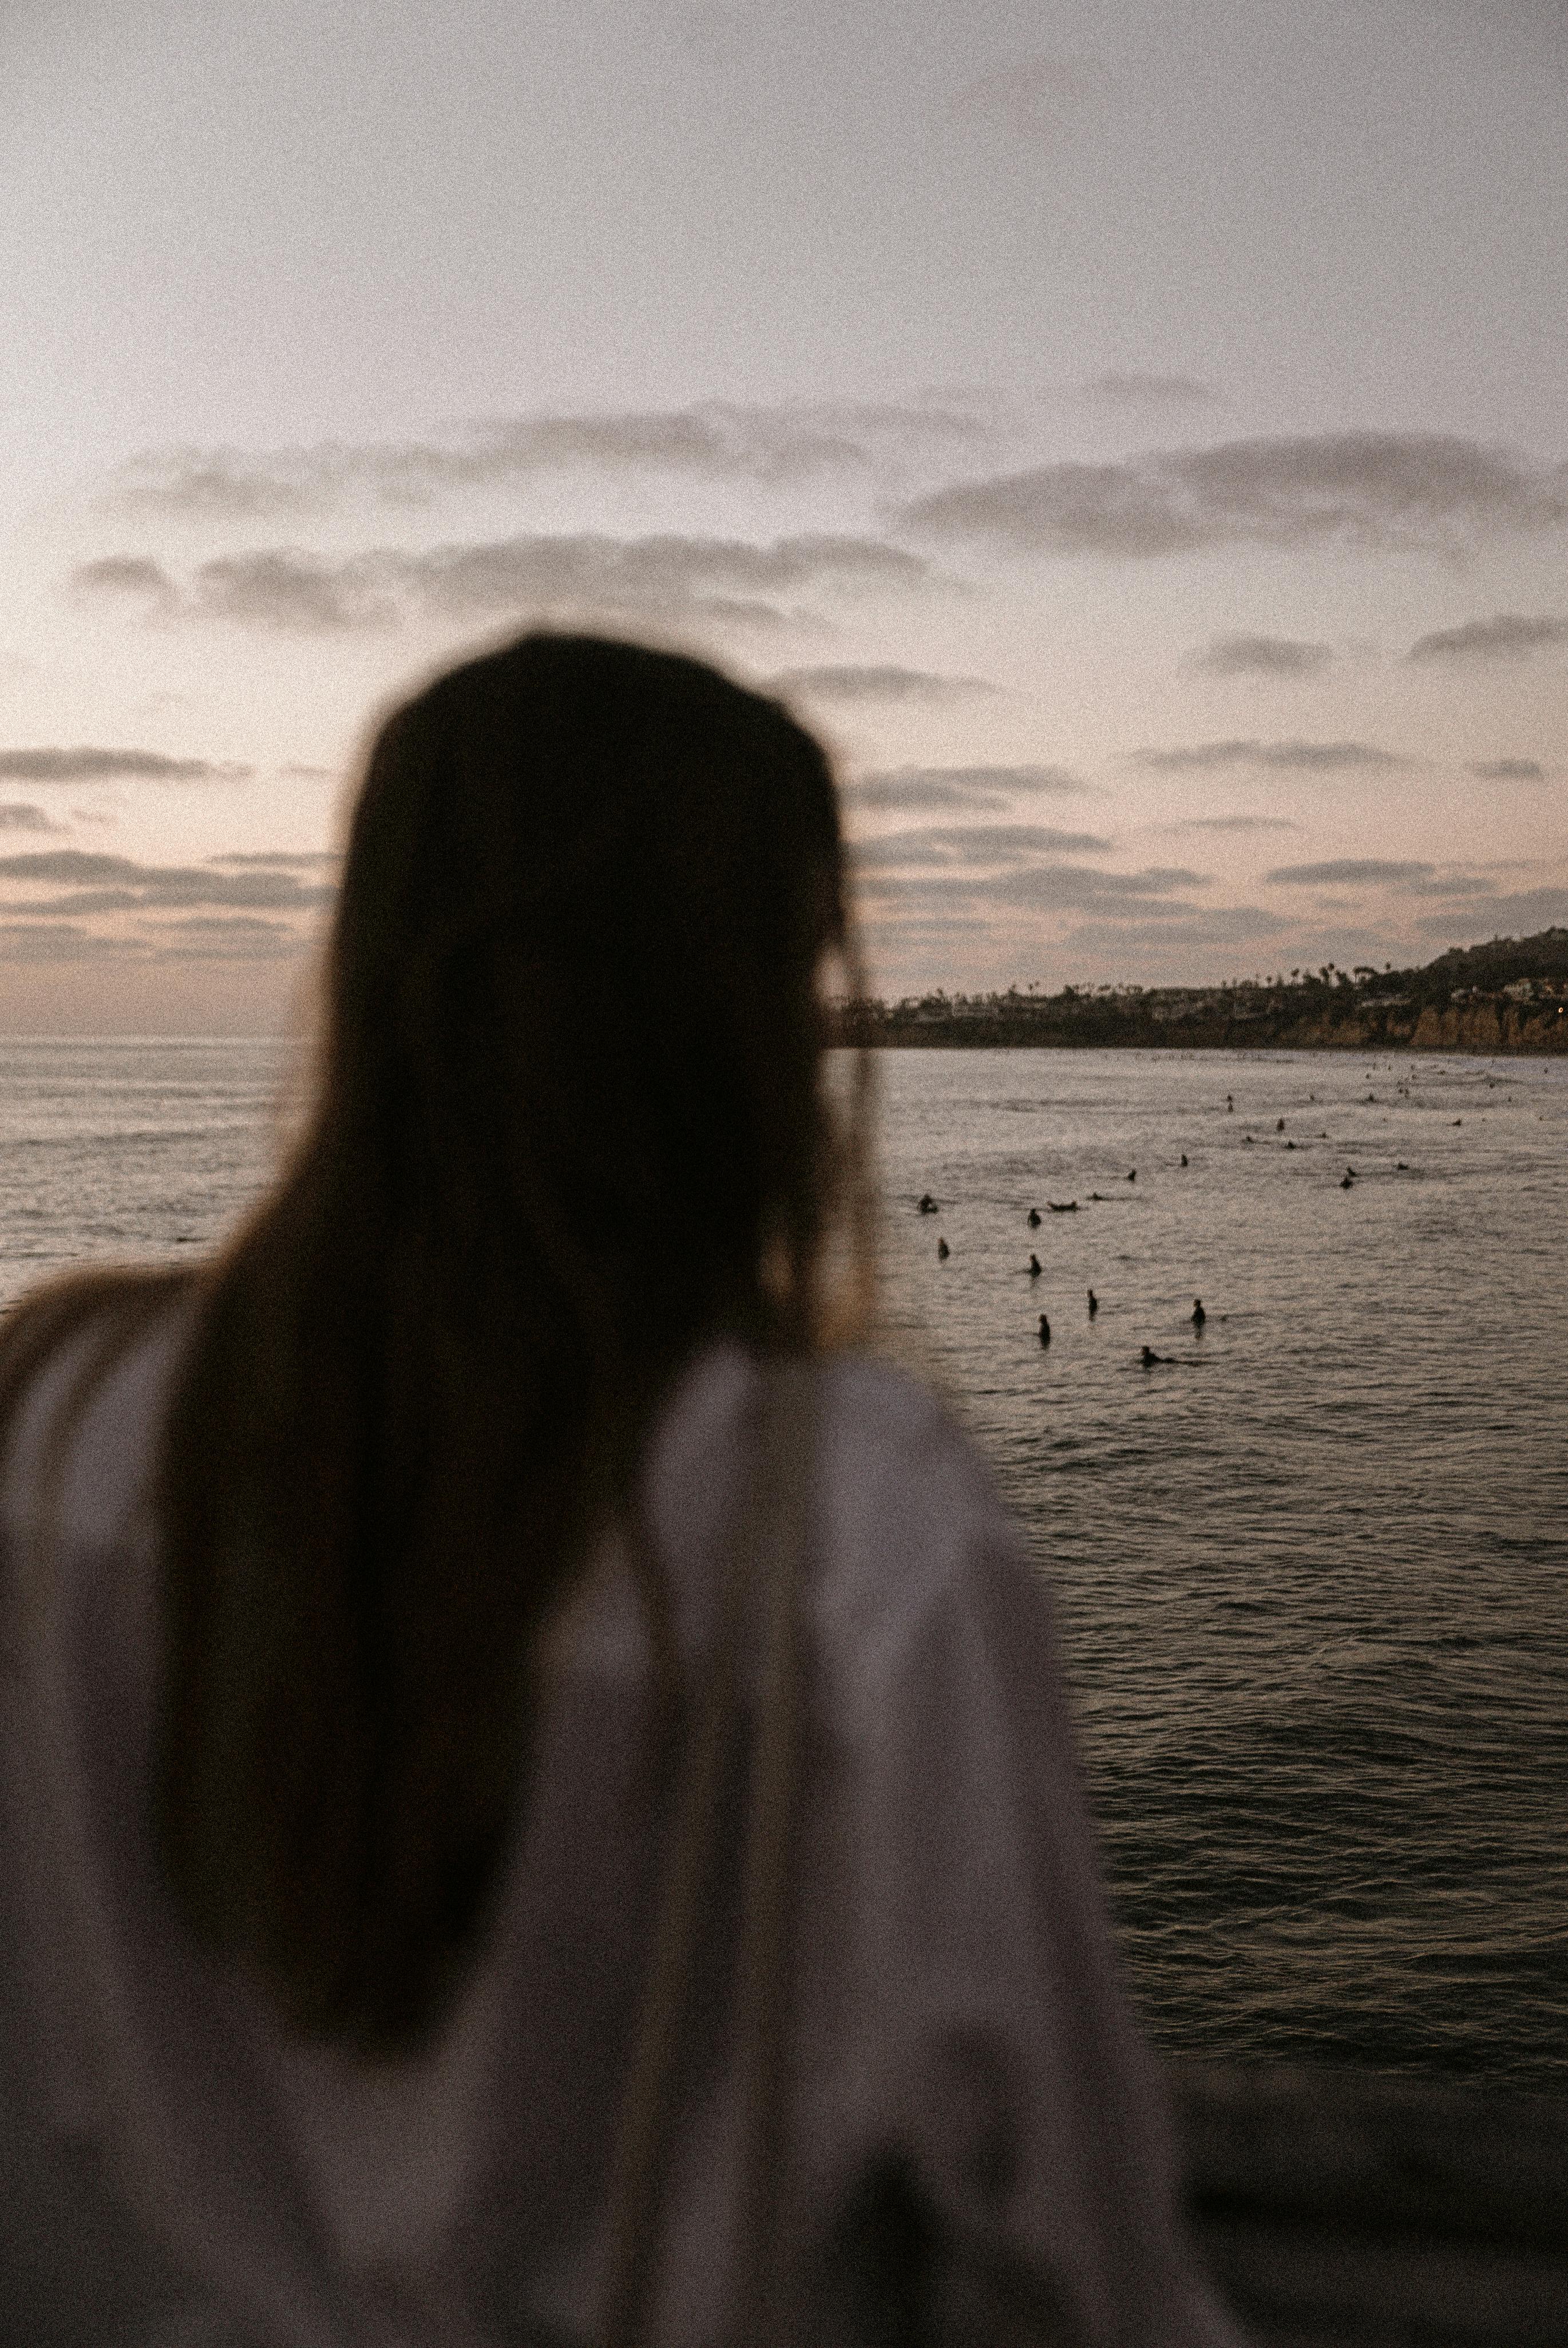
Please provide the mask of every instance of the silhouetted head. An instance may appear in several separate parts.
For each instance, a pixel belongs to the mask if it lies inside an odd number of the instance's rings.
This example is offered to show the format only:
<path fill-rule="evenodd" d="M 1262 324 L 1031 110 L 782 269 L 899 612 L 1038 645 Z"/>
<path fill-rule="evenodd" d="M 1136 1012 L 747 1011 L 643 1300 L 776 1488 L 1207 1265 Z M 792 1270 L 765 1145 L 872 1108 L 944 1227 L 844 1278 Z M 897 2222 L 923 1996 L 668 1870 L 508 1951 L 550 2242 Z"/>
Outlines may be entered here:
<path fill-rule="evenodd" d="M 679 1340 L 705 1319 L 737 1313 L 803 1330 L 833 1152 L 818 1095 L 822 958 L 846 944 L 844 864 L 834 786 L 823 750 L 782 706 L 692 659 L 597 638 L 534 634 L 443 675 L 388 716 L 374 742 L 353 828 L 330 960 L 326 1068 L 314 1152 L 380 1188 L 394 1222 L 427 1228 L 454 1281 L 528 1272 L 556 1281 L 614 1351 L 630 1338 L 610 1232 L 629 1192 L 662 1233 L 632 1276 L 639 1316 Z"/>

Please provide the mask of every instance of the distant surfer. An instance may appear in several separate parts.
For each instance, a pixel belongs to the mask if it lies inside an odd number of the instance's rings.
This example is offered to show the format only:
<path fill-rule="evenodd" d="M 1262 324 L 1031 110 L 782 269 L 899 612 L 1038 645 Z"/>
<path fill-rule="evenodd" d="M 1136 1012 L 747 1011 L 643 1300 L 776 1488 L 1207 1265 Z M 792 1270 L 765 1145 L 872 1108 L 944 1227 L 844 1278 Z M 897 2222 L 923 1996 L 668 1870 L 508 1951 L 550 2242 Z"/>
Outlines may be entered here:
<path fill-rule="evenodd" d="M 1039 1320 L 1039 1343 L 1042 1348 L 1050 1345 L 1051 1333 L 1048 1317 L 1042 1313 Z"/>
<path fill-rule="evenodd" d="M 1038 1229 L 1040 1225 L 1042 1220 L 1036 1208 L 1031 1207 L 1026 1219 L 1028 1227 L 1031 1229 Z"/>
<path fill-rule="evenodd" d="M 1029 1276 L 1031 1280 L 1041 1275 L 1042 1268 L 1037 1256 L 1031 1252 L 1029 1261 Z"/>
<path fill-rule="evenodd" d="M 1087 1292 L 1088 1300 L 1088 1314 L 1091 1319 L 1096 1315 L 1099 1308 L 1099 1301 L 1093 1289 L 1090 1288 Z"/>
<path fill-rule="evenodd" d="M 1204 1324 L 1207 1317 L 1201 1299 L 1194 1299 L 1194 1307 L 1190 1318 L 1194 1329 L 1201 1330 Z"/>
<path fill-rule="evenodd" d="M 1180 1159 L 1180 1166 L 1184 1169 L 1187 1168 L 1188 1164 L 1188 1159 L 1186 1153 L 1182 1153 Z"/>
<path fill-rule="evenodd" d="M 927 1193 L 922 1196 L 918 1202 L 917 1211 L 923 1215 L 938 1211 L 937 1202 L 930 1194 Z"/>
<path fill-rule="evenodd" d="M 1141 1356 L 1142 1366 L 1147 1369 L 1165 1362 L 1169 1358 L 1158 1355 L 1146 1343 L 1142 1348 Z"/>
<path fill-rule="evenodd" d="M 944 1237 L 939 1237 L 938 1244 L 937 1252 L 938 1261 L 947 1261 L 950 1254 L 950 1250 Z"/>
<path fill-rule="evenodd" d="M 1286 1121 L 1282 1116 L 1276 1121 L 1276 1132 L 1284 1132 L 1286 1128 Z"/>
<path fill-rule="evenodd" d="M 1234 1114 L 1234 1097 L 1227 1093 L 1226 1099 L 1226 1109 L 1228 1113 Z"/>
<path fill-rule="evenodd" d="M 1354 1178 L 1348 1169 L 1339 1185 L 1342 1190 L 1348 1190 L 1354 1187 Z"/>
<path fill-rule="evenodd" d="M 1128 1172 L 1126 1179 L 1129 1182 L 1134 1182 L 1137 1178 L 1135 1168 Z"/>

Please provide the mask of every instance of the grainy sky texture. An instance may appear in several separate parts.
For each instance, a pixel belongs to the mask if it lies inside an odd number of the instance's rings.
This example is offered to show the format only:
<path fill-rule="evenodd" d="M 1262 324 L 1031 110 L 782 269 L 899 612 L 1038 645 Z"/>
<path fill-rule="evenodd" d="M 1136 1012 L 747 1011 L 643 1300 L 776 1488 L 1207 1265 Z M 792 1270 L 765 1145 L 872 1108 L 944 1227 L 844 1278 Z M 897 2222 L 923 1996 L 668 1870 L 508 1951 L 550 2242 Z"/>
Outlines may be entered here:
<path fill-rule="evenodd" d="M 847 787 L 873 975 L 883 990 L 1211 978 L 1308 964 L 1419 960 L 1447 945 L 1568 920 L 1568 8 L 1562 0 L 1249 0 L 718 5 L 281 0 L 0 0 L 0 1025 L 182 1029 L 282 1025 L 330 898 L 346 785 L 374 709 L 446 655 L 539 619 L 658 636 L 771 682 L 827 734 Z"/>

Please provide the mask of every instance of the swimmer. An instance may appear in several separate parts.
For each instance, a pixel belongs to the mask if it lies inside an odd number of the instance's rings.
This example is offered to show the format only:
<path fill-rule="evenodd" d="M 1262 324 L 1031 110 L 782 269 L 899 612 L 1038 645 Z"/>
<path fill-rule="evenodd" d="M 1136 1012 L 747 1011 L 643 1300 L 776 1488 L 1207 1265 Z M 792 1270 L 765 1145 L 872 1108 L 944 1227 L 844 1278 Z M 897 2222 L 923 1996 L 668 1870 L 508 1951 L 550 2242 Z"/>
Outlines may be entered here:
<path fill-rule="evenodd" d="M 1028 1226 L 1031 1229 L 1036 1229 L 1040 1227 L 1042 1220 L 1036 1208 L 1031 1207 L 1026 1219 Z"/>
<path fill-rule="evenodd" d="M 1354 1178 L 1348 1169 L 1339 1185 L 1342 1189 L 1347 1190 L 1354 1187 Z"/>
<path fill-rule="evenodd" d="M 1048 1347 L 1050 1342 L 1050 1327 L 1048 1317 L 1042 1313 L 1039 1321 L 1039 1342 L 1041 1347 Z"/>
<path fill-rule="evenodd" d="M 1029 1277 L 1032 1279 L 1040 1276 L 1042 1268 L 1037 1256 L 1031 1252 L 1029 1261 Z"/>
<path fill-rule="evenodd" d="M 1276 1132 L 1285 1132 L 1286 1121 L 1282 1116 L 1276 1121 Z"/>
<path fill-rule="evenodd" d="M 950 1250 L 948 1243 L 944 1238 L 939 1237 L 937 1251 L 938 1261 L 947 1261 L 950 1254 Z"/>
<path fill-rule="evenodd" d="M 1206 1321 L 1206 1314 L 1201 1299 L 1194 1299 L 1194 1308 L 1190 1318 L 1194 1328 L 1201 1330 Z"/>

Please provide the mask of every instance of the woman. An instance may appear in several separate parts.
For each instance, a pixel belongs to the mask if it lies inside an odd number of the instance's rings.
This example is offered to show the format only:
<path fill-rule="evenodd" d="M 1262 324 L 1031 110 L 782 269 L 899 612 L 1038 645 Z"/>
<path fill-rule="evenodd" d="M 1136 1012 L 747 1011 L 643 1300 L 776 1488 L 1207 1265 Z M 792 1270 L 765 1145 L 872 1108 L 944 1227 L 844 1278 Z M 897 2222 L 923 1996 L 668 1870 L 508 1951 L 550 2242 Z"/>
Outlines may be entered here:
<path fill-rule="evenodd" d="M 620 2296 L 629 2089 L 647 2036 L 649 1951 L 667 1913 L 672 1817 L 773 1404 L 770 1363 L 806 1361 L 814 1439 L 802 1480 L 805 1724 L 793 1810 L 782 2117 L 766 2183 L 773 2334 L 813 2343 L 912 2337 L 1187 2343 L 1229 2336 L 1177 2240 L 1168 2141 L 1149 2065 L 1116 1991 L 1041 1594 L 973 1456 L 927 1396 L 889 1369 L 835 1348 L 826 1259 L 835 1233 L 853 1304 L 868 1264 L 858 1097 L 836 1122 L 823 1094 L 821 975 L 835 954 L 854 973 L 835 796 L 822 751 L 782 708 L 692 661 L 593 639 L 534 635 L 444 675 L 392 714 L 370 750 L 331 947 L 315 1108 L 277 1186 L 219 1258 L 194 1272 L 89 1274 L 15 1315 L 0 1376 L 7 1647 L 0 1891 L 18 1960 L 1 2028 L 5 2296 L 15 2337 L 328 2347 L 630 2337 L 717 2343 L 735 2325 L 742 2086 L 733 1981 L 741 1803 L 732 1768 L 698 1820 L 717 1855 L 696 1941 L 675 1972 L 680 2014 L 642 2301 Z"/>

